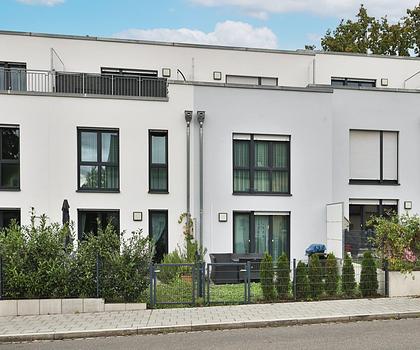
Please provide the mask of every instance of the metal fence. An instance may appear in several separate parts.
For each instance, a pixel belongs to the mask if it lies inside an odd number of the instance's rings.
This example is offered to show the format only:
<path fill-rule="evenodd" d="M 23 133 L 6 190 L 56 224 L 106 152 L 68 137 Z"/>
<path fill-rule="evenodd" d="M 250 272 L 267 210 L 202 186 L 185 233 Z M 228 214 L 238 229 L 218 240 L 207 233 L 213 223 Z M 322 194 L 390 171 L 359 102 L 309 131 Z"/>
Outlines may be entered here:
<path fill-rule="evenodd" d="M 138 75 L 108 74 L 99 74 L 75 72 L 45 71 L 41 70 L 11 69 L 0 68 L 0 91 L 13 91 L 30 92 L 87 95 L 125 96 L 138 97 L 148 97 L 165 98 L 168 96 L 167 85 L 167 79 L 163 78 L 142 76 Z"/>
<path fill-rule="evenodd" d="M 370 274 L 365 272 L 362 277 L 361 261 L 353 261 L 352 266 L 354 272 L 344 272 L 342 259 L 336 259 L 336 266 L 329 266 L 325 259 L 320 259 L 320 266 L 312 266 L 307 260 L 298 262 L 295 258 L 287 269 L 273 265 L 270 269 L 262 269 L 261 265 L 249 262 L 244 263 L 172 264 L 159 264 L 150 266 L 150 307 L 179 304 L 199 305 L 259 303 L 264 301 L 279 302 L 298 300 L 314 300 L 371 297 L 387 296 L 388 292 L 387 270 L 377 262 L 375 268 Z"/>

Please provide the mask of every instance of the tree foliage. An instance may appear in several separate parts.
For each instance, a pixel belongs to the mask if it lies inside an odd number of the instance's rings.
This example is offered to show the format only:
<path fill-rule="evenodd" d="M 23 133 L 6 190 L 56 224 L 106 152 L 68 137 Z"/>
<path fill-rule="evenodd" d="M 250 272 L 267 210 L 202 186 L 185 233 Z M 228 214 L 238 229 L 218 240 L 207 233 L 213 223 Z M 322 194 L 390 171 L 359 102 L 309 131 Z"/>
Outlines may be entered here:
<path fill-rule="evenodd" d="M 358 53 L 367 54 L 369 53 L 381 55 L 402 56 L 409 56 L 411 52 L 420 57 L 420 3 L 413 9 L 408 9 L 406 16 L 395 22 L 391 23 L 386 16 L 378 19 L 369 15 L 367 10 L 362 4 L 359 10 L 354 21 L 350 19 L 345 20 L 343 18 L 340 23 L 334 30 L 328 29 L 325 35 L 321 40 L 322 47 L 325 51 Z"/>

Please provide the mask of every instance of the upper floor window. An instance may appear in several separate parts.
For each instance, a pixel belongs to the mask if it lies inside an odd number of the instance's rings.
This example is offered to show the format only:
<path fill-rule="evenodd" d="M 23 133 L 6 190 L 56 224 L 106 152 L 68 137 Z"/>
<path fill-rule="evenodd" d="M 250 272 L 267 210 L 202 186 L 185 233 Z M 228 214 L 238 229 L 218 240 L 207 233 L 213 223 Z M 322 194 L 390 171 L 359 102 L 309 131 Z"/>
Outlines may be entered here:
<path fill-rule="evenodd" d="M 362 87 L 376 87 L 376 80 L 374 79 L 366 79 L 346 78 L 332 77 L 331 80 L 331 85 L 334 86 L 340 86 L 357 87 L 355 88 Z"/>
<path fill-rule="evenodd" d="M 79 173 L 78 186 L 79 190 L 98 191 L 119 191 L 119 131 L 115 129 L 88 129 L 78 128 L 78 163 Z"/>
<path fill-rule="evenodd" d="M 17 126 L 0 126 L 0 189 L 19 189 L 20 185 L 20 162 L 19 129 Z"/>
<path fill-rule="evenodd" d="M 168 193 L 168 131 L 150 130 L 149 133 L 149 192 L 153 192 Z"/>
<path fill-rule="evenodd" d="M 230 75 L 226 75 L 226 83 L 229 84 L 240 84 L 249 85 L 270 86 L 277 86 L 278 84 L 278 79 L 274 77 L 266 77 L 252 76 Z"/>
<path fill-rule="evenodd" d="M 6 90 L 25 91 L 27 90 L 26 75 L 26 63 L 4 62 L 0 62 L 0 90 Z"/>
<path fill-rule="evenodd" d="M 398 184 L 398 132 L 394 131 L 350 130 L 350 183 L 366 183 L 389 184 Z"/>
<path fill-rule="evenodd" d="M 233 193 L 289 194 L 290 192 L 290 136 L 270 135 L 234 134 L 233 137 Z"/>

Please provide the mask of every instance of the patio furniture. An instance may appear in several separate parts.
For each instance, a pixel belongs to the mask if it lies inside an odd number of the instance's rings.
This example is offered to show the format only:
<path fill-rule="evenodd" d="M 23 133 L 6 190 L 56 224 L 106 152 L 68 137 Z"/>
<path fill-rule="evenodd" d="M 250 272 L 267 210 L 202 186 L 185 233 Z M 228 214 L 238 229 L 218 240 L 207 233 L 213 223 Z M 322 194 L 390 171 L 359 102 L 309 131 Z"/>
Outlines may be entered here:
<path fill-rule="evenodd" d="M 230 253 L 216 253 L 214 254 L 209 254 L 211 262 L 211 270 L 210 277 L 211 281 L 215 284 L 232 284 L 240 282 L 239 275 L 240 266 L 238 265 L 239 260 L 236 254 Z"/>

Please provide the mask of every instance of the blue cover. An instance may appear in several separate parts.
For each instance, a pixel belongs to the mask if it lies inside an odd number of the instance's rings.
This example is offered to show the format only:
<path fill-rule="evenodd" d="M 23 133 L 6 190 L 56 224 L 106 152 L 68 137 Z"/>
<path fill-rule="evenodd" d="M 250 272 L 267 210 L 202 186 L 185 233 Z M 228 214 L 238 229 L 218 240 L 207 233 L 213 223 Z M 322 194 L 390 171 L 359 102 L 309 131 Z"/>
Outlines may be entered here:
<path fill-rule="evenodd" d="M 312 244 L 305 250 L 306 255 L 311 255 L 317 253 L 325 253 L 326 249 L 326 246 L 323 244 Z"/>

